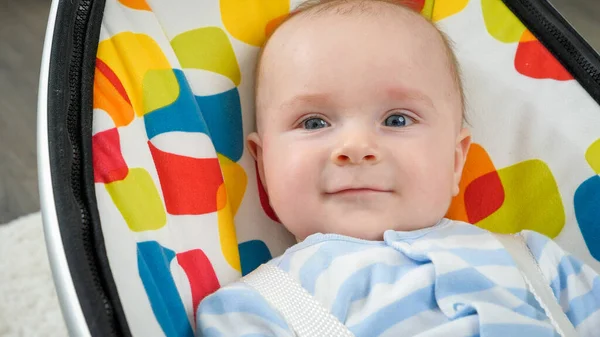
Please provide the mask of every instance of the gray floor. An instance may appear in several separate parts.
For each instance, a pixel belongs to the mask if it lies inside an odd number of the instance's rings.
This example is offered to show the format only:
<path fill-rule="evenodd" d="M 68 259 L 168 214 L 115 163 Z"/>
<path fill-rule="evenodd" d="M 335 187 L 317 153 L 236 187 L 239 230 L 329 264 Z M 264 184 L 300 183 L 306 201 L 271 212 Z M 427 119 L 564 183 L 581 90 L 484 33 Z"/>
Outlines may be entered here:
<path fill-rule="evenodd" d="M 589 43 L 594 48 L 598 51 L 600 51 L 600 0 L 549 0 L 559 11 Z"/>
<path fill-rule="evenodd" d="M 50 0 L 22 0 L 18 1 L 0 0 L 0 224 L 5 223 L 17 217 L 40 209 L 37 188 L 35 131 L 37 84 L 43 38 L 50 4 Z M 596 50 L 600 50 L 600 0 L 550 0 L 589 42 Z"/>
<path fill-rule="evenodd" d="M 39 200 L 37 186 L 35 134 L 37 87 L 43 39 L 49 10 L 50 0 L 24 0 L 16 1 L 0 0 L 0 224 L 39 209 Z"/>

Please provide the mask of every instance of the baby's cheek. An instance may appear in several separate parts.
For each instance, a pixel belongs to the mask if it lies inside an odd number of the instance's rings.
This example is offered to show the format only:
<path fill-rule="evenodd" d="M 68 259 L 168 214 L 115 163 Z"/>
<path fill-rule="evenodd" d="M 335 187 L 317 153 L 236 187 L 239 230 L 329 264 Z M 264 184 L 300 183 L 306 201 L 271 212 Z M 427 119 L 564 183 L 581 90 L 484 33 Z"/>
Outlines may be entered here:
<path fill-rule="evenodd" d="M 273 207 L 279 207 L 283 212 L 290 202 L 297 201 L 306 193 L 307 186 L 311 179 L 311 172 L 307 170 L 306 163 L 289 154 L 284 154 L 280 156 L 272 159 L 265 171 L 268 187 L 269 196 Z M 281 212 L 276 209 L 275 210 L 278 214 Z"/>
<path fill-rule="evenodd" d="M 449 207 L 451 202 L 454 183 L 454 176 L 451 166 L 442 170 L 438 170 L 429 181 L 428 190 L 428 195 L 424 197 L 430 201 L 431 212 L 442 215 L 446 213 Z"/>
<path fill-rule="evenodd" d="M 318 211 L 315 207 L 318 207 L 320 194 L 319 189 L 318 167 L 312 159 L 308 158 L 303 158 L 294 154 L 288 154 L 283 157 L 280 157 L 273 173 L 268 179 L 274 188 L 268 188 L 272 191 L 271 204 L 281 221 L 291 233 L 299 237 L 305 236 L 308 228 L 317 220 L 313 218 Z"/>
<path fill-rule="evenodd" d="M 411 173 L 412 178 L 407 180 L 407 183 L 411 184 L 411 190 L 415 192 L 415 196 L 414 201 L 428 205 L 430 210 L 443 207 L 451 198 L 454 177 L 453 172 L 453 162 L 447 158 L 449 156 L 439 152 L 434 154 L 430 152 L 422 152 L 423 157 L 419 160 L 415 161 L 416 165 L 412 168 Z"/>

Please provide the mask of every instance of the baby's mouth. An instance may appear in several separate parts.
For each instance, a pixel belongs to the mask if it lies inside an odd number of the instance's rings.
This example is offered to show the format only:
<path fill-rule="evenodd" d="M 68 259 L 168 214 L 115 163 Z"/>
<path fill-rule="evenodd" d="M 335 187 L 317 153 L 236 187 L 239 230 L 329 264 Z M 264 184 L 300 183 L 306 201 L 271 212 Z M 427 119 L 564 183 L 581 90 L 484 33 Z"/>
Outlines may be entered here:
<path fill-rule="evenodd" d="M 386 189 L 374 187 L 351 187 L 349 188 L 343 188 L 330 191 L 325 194 L 330 195 L 337 195 L 341 196 L 346 195 L 366 195 L 385 194 L 390 193 L 393 191 Z"/>

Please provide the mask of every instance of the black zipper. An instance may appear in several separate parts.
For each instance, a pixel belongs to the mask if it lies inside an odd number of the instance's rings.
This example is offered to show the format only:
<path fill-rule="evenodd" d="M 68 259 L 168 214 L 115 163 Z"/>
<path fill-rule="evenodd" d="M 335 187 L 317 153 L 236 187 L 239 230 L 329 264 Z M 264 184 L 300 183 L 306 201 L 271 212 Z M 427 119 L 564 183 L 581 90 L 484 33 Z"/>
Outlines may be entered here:
<path fill-rule="evenodd" d="M 93 224 L 90 218 L 89 206 L 83 187 L 86 183 L 83 171 L 82 134 L 81 114 L 92 111 L 83 111 L 81 101 L 81 93 L 83 85 L 82 70 L 84 63 L 84 50 L 86 46 L 86 36 L 90 14 L 92 0 L 80 0 L 74 18 L 72 48 L 69 66 L 69 102 L 67 116 L 67 130 L 72 147 L 71 178 L 71 187 L 81 215 L 81 231 L 85 256 L 87 260 L 93 282 L 92 286 L 101 300 L 104 313 L 108 319 L 110 336 L 118 336 L 114 311 L 106 293 L 100 273 L 98 269 L 99 263 L 96 255 Z M 88 316 L 88 326 L 94 336 L 93 324 L 89 324 Z"/>
<path fill-rule="evenodd" d="M 600 103 L 600 58 L 598 54 L 568 23 L 547 0 L 502 0 L 506 5 L 557 59 L 574 77 L 599 105 Z"/>

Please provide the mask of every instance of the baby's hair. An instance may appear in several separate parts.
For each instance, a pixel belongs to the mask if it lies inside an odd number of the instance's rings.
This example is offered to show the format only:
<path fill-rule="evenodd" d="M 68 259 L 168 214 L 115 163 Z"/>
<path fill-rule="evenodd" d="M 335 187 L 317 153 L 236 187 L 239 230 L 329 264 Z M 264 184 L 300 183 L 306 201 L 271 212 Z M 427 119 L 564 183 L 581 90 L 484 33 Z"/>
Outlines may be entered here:
<path fill-rule="evenodd" d="M 372 9 L 368 3 L 385 3 L 397 6 L 419 15 L 418 8 L 415 0 L 306 0 L 300 4 L 286 16 L 279 19 L 277 23 L 267 29 L 267 37 L 259 53 L 255 76 L 258 84 L 262 54 L 273 33 L 282 25 L 291 18 L 298 15 L 313 15 L 328 14 L 332 13 L 340 15 L 352 14 L 356 12 L 363 14 L 373 13 Z M 468 123 L 466 116 L 466 98 L 464 92 L 460 66 L 456 57 L 454 50 L 454 43 L 436 24 L 427 18 L 421 16 L 436 29 L 444 45 L 447 55 L 448 65 L 452 74 L 455 84 L 460 94 L 460 99 L 463 123 Z"/>

